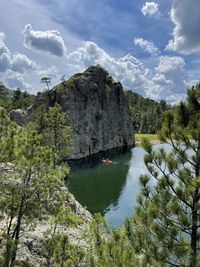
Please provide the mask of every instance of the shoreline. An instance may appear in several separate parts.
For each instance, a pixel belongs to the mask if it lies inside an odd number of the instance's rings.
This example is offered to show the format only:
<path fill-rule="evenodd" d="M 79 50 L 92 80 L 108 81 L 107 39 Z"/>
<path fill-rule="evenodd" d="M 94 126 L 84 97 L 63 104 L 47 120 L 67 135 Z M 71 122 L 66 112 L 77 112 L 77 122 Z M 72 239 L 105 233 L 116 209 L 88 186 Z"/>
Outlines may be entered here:
<path fill-rule="evenodd" d="M 152 145 L 160 144 L 164 143 L 162 142 L 161 141 L 157 139 L 158 140 L 149 140 Z M 136 141 L 135 144 L 135 146 L 141 146 L 142 142 L 143 141 Z"/>

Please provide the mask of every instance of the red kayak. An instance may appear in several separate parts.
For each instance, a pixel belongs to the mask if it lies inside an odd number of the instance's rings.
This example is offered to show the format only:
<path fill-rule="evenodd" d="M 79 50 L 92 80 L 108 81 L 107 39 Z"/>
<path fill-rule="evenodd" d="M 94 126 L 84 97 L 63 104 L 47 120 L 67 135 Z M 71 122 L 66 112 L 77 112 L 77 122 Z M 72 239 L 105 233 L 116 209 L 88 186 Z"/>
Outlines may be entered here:
<path fill-rule="evenodd" d="M 103 164 L 111 164 L 113 162 L 111 160 L 107 159 L 102 159 L 100 162 Z"/>

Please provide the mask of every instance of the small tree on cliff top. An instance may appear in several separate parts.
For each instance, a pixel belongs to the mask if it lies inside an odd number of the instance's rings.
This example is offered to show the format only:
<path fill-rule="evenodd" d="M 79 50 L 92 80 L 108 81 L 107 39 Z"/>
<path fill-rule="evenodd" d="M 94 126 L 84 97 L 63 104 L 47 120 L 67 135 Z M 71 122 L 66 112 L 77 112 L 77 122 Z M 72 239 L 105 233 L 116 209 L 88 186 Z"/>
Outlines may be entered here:
<path fill-rule="evenodd" d="M 49 89 L 49 85 L 51 82 L 51 78 L 47 76 L 43 76 L 42 78 L 41 76 L 41 83 L 45 83 L 47 85 L 47 89 L 49 92 L 50 87 Z"/>
<path fill-rule="evenodd" d="M 139 205 L 136 210 L 136 214 L 134 218 L 134 223 L 128 222 L 127 230 L 131 227 L 134 232 L 134 243 L 137 251 L 144 254 L 147 262 L 152 266 L 186 266 L 195 267 L 199 266 L 200 258 L 200 84 L 198 84 L 187 92 L 187 101 L 178 105 L 175 112 L 167 112 L 164 121 L 160 137 L 162 141 L 170 144 L 171 149 L 168 154 L 162 147 L 157 151 L 154 150 L 148 141 L 144 141 L 144 147 L 147 153 L 145 157 L 145 162 L 151 176 L 144 175 L 140 177 L 140 181 L 142 188 L 141 192 L 138 198 Z M 155 184 L 151 183 L 153 179 L 157 182 Z"/>

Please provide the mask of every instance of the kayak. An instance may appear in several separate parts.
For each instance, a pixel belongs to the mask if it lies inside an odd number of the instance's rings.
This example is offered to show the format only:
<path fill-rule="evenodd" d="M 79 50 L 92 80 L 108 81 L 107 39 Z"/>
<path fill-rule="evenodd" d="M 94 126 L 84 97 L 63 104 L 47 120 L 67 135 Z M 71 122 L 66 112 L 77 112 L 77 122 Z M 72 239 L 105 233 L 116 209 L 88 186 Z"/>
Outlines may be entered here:
<path fill-rule="evenodd" d="M 102 159 L 100 162 L 103 164 L 111 164 L 113 162 L 111 160 L 107 159 Z"/>

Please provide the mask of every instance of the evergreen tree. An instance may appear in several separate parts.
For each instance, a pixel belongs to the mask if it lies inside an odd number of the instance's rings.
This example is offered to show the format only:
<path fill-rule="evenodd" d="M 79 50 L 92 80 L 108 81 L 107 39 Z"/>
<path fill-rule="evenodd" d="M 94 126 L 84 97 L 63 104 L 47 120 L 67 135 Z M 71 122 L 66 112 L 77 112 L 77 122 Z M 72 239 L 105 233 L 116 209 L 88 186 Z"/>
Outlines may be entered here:
<path fill-rule="evenodd" d="M 45 83 L 47 85 L 47 89 L 49 92 L 50 87 L 49 89 L 49 85 L 51 82 L 51 78 L 47 76 L 43 76 L 42 78 L 41 76 L 41 83 Z"/>
<path fill-rule="evenodd" d="M 20 88 L 17 88 L 17 90 L 13 91 L 13 97 L 11 98 L 12 100 L 12 106 L 11 104 L 10 109 L 24 109 L 32 105 L 34 98 L 34 97 L 35 96 L 31 95 L 25 91 L 26 92 L 22 92 Z"/>
<path fill-rule="evenodd" d="M 0 202 L 1 220 L 6 222 L 4 228 L 1 238 L 1 245 L 0 262 L 1 266 L 10 267 L 15 265 L 16 257 L 19 243 L 21 236 L 25 231 L 29 231 L 36 221 L 46 215 L 50 215 L 56 217 L 63 213 L 68 213 L 64 203 L 69 195 L 60 189 L 65 188 L 64 178 L 68 173 L 68 168 L 62 165 L 56 168 L 54 166 L 54 156 L 51 148 L 41 145 L 41 137 L 36 131 L 31 128 L 24 128 L 18 127 L 12 122 L 10 122 L 9 118 L 4 109 L 0 109 L 0 197 Z"/>
<path fill-rule="evenodd" d="M 66 123 L 66 116 L 64 112 L 62 112 L 61 106 L 57 104 L 56 103 L 54 107 L 49 107 L 49 108 L 45 115 L 45 113 L 39 115 L 40 119 L 39 123 L 43 123 L 42 124 L 38 124 L 40 132 L 42 133 L 43 139 L 43 143 L 48 146 L 52 148 L 56 156 L 55 160 L 55 164 L 56 164 L 60 162 L 66 158 L 69 154 L 71 150 L 72 143 L 71 134 L 71 129 Z M 44 110 L 44 107 L 41 109 Z"/>
<path fill-rule="evenodd" d="M 157 102 L 151 99 L 142 97 L 142 96 L 129 90 L 125 92 L 125 93 L 129 107 L 131 117 L 134 123 L 136 133 L 150 133 L 154 134 L 159 132 L 161 128 L 163 117 L 164 112 L 170 108 L 166 103 L 164 100 Z"/>
<path fill-rule="evenodd" d="M 134 233 L 134 244 L 137 251 L 144 254 L 147 262 L 153 266 L 185 266 L 195 267 L 199 266 L 200 258 L 200 157 L 200 84 L 198 84 L 187 92 L 187 101 L 178 105 L 174 111 L 170 111 L 166 113 L 160 137 L 161 141 L 168 143 L 171 151 L 168 153 L 162 148 L 155 152 L 150 143 L 144 140 L 143 144 L 146 151 L 145 162 L 150 174 L 141 176 L 140 181 L 142 188 L 140 195 L 138 197 L 138 205 L 133 222 L 129 221 L 129 225 Z"/>
<path fill-rule="evenodd" d="M 137 256 L 134 250 L 132 243 L 127 237 L 128 236 L 126 232 L 124 227 L 118 228 L 112 230 L 108 230 L 105 222 L 103 218 L 99 214 L 95 214 L 92 222 L 90 226 L 90 238 L 86 237 L 86 239 L 90 245 L 88 251 L 86 255 L 86 266 L 91 267 L 100 267 L 104 266 L 117 267 L 115 266 L 124 267 L 128 267 L 143 266 L 142 263 L 143 260 L 141 256 Z"/>

